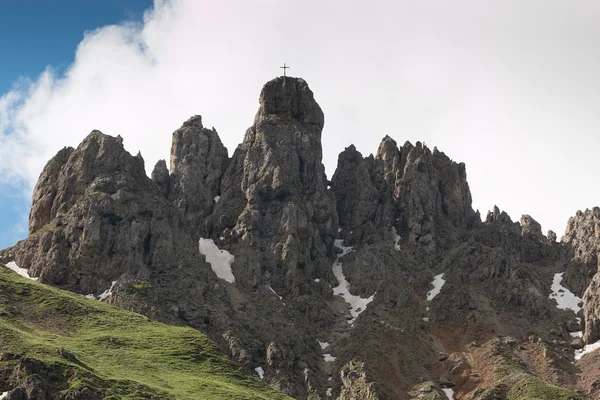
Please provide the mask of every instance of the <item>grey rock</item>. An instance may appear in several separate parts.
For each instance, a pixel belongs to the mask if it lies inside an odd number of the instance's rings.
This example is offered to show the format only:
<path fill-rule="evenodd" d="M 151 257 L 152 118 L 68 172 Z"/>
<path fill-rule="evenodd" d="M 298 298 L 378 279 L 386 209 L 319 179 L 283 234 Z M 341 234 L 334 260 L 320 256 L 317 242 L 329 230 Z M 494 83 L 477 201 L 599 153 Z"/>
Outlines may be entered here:
<path fill-rule="evenodd" d="M 216 196 L 219 195 L 222 176 L 228 164 L 228 154 L 217 133 L 214 129 L 210 130 L 203 127 L 201 116 L 192 117 L 173 133 L 170 164 L 171 176 L 169 199 L 183 214 L 192 228 L 196 241 L 205 231 L 203 223 L 205 218 L 212 212 Z"/>
<path fill-rule="evenodd" d="M 582 297 L 583 302 L 582 306 L 585 324 L 585 330 L 583 338 L 584 343 L 592 343 L 600 339 L 600 274 L 598 266 L 600 246 L 600 208 L 595 208 L 584 212 L 578 211 L 575 216 L 569 219 L 566 231 L 561 241 L 570 246 L 571 250 L 570 256 L 572 256 L 571 267 L 567 277 L 567 281 L 576 294 Z"/>
<path fill-rule="evenodd" d="M 159 160 L 156 164 L 151 174 L 151 178 L 158 188 L 160 193 L 167 199 L 169 197 L 170 187 L 170 175 L 168 170 L 166 164 L 165 160 Z"/>
<path fill-rule="evenodd" d="M 527 235 L 531 235 L 537 237 L 543 236 L 540 224 L 536 221 L 529 215 L 523 215 L 521 218 L 522 234 L 523 236 Z"/>
<path fill-rule="evenodd" d="M 570 346 L 575 349 L 577 349 L 575 350 L 582 349 L 585 345 L 585 344 L 582 338 L 576 338 L 572 340 L 571 339 Z"/>
<path fill-rule="evenodd" d="M 338 399 L 357 400 L 374 400 L 379 399 L 376 388 L 376 385 L 368 380 L 364 367 L 364 363 L 357 361 L 351 361 L 343 366 L 340 372 L 340 378 L 342 385 Z"/>

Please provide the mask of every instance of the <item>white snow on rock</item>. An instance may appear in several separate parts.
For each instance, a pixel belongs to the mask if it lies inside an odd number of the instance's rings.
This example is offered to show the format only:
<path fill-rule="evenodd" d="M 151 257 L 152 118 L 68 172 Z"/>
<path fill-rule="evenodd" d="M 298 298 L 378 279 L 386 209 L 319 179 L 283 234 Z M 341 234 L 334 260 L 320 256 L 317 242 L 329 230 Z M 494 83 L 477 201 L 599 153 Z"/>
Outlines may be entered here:
<path fill-rule="evenodd" d="M 397 251 L 400 251 L 401 249 L 399 242 L 401 238 L 397 233 L 397 231 L 395 227 L 392 227 L 392 231 L 394 236 L 394 246 Z"/>
<path fill-rule="evenodd" d="M 263 368 L 259 366 L 260 367 L 255 368 L 255 370 L 259 376 L 260 379 L 263 379 L 264 377 L 264 372 Z"/>
<path fill-rule="evenodd" d="M 333 396 L 332 395 L 332 388 L 327 388 L 326 392 L 326 396 L 329 397 Z"/>
<path fill-rule="evenodd" d="M 217 203 L 219 201 L 220 197 L 220 195 L 219 197 L 218 195 L 214 197 L 214 202 Z"/>
<path fill-rule="evenodd" d="M 351 324 L 353 324 L 360 313 L 364 311 L 369 303 L 372 302 L 376 293 L 368 298 L 362 298 L 359 296 L 352 295 L 349 291 L 350 284 L 346 279 L 343 273 L 342 264 L 339 260 L 342 257 L 352 251 L 352 247 L 343 246 L 343 239 L 336 239 L 334 245 L 343 251 L 339 254 L 338 254 L 332 268 L 333 272 L 339 283 L 337 287 L 333 288 L 334 295 L 339 295 L 344 296 L 345 301 L 350 305 L 350 312 L 353 318 L 347 321 Z"/>
<path fill-rule="evenodd" d="M 575 350 L 575 358 L 576 360 L 580 360 L 584 355 L 592 352 L 598 349 L 600 349 L 600 341 L 598 341 L 592 344 L 589 344 L 585 346 L 581 349 L 579 350 Z"/>
<path fill-rule="evenodd" d="M 583 337 L 583 332 L 581 331 L 577 331 L 579 332 L 571 332 L 569 333 L 571 337 L 577 338 L 578 337 Z"/>
<path fill-rule="evenodd" d="M 443 278 L 444 274 L 442 273 L 443 274 L 436 275 L 432 281 L 433 289 L 427 293 L 427 301 L 430 301 L 437 296 L 440 292 L 445 283 L 445 281 Z"/>
<path fill-rule="evenodd" d="M 319 344 L 322 350 L 323 349 L 328 348 L 329 344 L 328 342 L 322 342 L 317 339 L 317 341 Z"/>
<path fill-rule="evenodd" d="M 578 304 L 581 302 L 581 298 L 577 297 L 569 290 L 561 285 L 563 278 L 564 272 L 555 274 L 551 288 L 552 292 L 548 297 L 557 301 L 557 308 L 565 310 L 569 309 L 573 311 L 574 313 L 578 313 L 581 309 Z"/>
<path fill-rule="evenodd" d="M 7 396 L 8 392 L 3 392 L 5 393 L 1 393 L 0 396 L 0 400 L 3 399 Z"/>
<path fill-rule="evenodd" d="M 453 389 L 449 388 L 443 388 L 442 390 L 445 394 L 448 399 L 449 400 L 454 400 L 454 393 Z"/>
<path fill-rule="evenodd" d="M 218 248 L 212 239 L 208 239 L 200 238 L 199 243 L 199 251 L 206 257 L 206 261 L 210 263 L 213 271 L 218 277 L 230 283 L 235 283 L 235 278 L 232 272 L 231 266 L 235 257 L 227 251 Z"/>
<path fill-rule="evenodd" d="M 317 278 L 313 280 L 315 281 L 314 282 L 318 283 L 321 281 L 319 280 L 321 279 Z"/>
<path fill-rule="evenodd" d="M 17 274 L 30 279 L 36 281 L 39 279 L 37 278 L 32 278 L 29 274 L 28 270 L 24 268 L 20 268 L 14 261 L 12 261 L 8 263 L 7 262 L 6 267 L 17 273 Z"/>
<path fill-rule="evenodd" d="M 336 360 L 336 357 L 334 357 L 330 354 L 326 353 L 328 354 L 323 354 L 324 361 L 327 362 L 332 362 Z"/>
<path fill-rule="evenodd" d="M 94 300 L 96 299 L 94 294 L 90 294 L 83 296 L 88 299 Z"/>
<path fill-rule="evenodd" d="M 429 318 L 428 317 L 424 317 L 423 320 L 423 321 L 428 322 L 429 320 Z"/>
<path fill-rule="evenodd" d="M 105 300 L 112 295 L 112 291 L 117 282 L 118 281 L 113 281 L 111 284 L 110 288 L 99 295 L 98 299 L 99 301 L 103 301 Z M 86 297 L 89 296 L 88 294 Z"/>
<path fill-rule="evenodd" d="M 269 287 L 270 291 L 274 293 L 276 295 L 277 295 L 280 300 L 282 300 L 282 296 L 278 295 L 275 291 L 270 285 Z"/>

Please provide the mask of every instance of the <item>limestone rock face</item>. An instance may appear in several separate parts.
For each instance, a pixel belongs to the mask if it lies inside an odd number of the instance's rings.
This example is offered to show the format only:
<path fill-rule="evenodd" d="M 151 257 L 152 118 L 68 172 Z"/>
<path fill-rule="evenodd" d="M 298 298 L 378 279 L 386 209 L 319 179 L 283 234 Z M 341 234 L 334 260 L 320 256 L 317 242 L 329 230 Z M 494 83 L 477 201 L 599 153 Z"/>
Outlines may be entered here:
<path fill-rule="evenodd" d="M 465 228 L 477 223 L 475 214 L 471 207 L 471 197 L 466 178 L 465 166 L 451 161 L 447 156 L 436 149 L 432 152 L 419 142 L 414 146 L 408 142 L 399 148 L 394 140 L 387 136 L 381 142 L 375 160 L 371 157 L 364 158 L 352 147 L 346 149 L 338 158 L 338 168 L 332 179 L 332 188 L 337 198 L 341 224 L 350 230 L 364 232 L 368 237 L 373 234 L 373 226 L 379 229 L 393 227 L 409 247 L 425 249 L 428 254 L 436 254 L 452 242 L 452 231 Z M 375 239 L 371 236 L 367 241 Z"/>
<path fill-rule="evenodd" d="M 56 154 L 46 165 L 36 185 L 33 193 L 32 206 L 29 218 L 29 233 L 32 234 L 47 224 L 51 222 L 58 212 L 58 208 L 62 207 L 62 195 L 57 199 L 60 184 L 57 180 L 59 179 L 59 172 L 66 163 L 74 149 L 70 147 L 65 147 Z"/>
<path fill-rule="evenodd" d="M 573 267 L 577 269 L 579 280 L 575 279 L 580 293 L 585 290 L 582 296 L 585 325 L 584 342 L 591 343 L 600 340 L 600 272 L 599 268 L 600 236 L 600 208 L 596 207 L 584 212 L 578 211 L 575 216 L 570 218 L 562 242 L 570 245 L 572 249 Z"/>
<path fill-rule="evenodd" d="M 372 234 L 375 226 L 390 226 L 393 219 L 392 207 L 388 204 L 380 205 L 383 191 L 388 188 L 383 178 L 383 165 L 372 157 L 364 158 L 352 145 L 339 155 L 337 168 L 332 180 L 331 185 L 335 194 L 340 226 L 350 230 L 360 229 Z"/>
<path fill-rule="evenodd" d="M 159 303 L 180 302 L 182 296 L 173 287 L 202 299 L 216 279 L 209 266 L 198 253 L 197 244 L 193 241 L 183 216 L 166 201 L 158 186 L 147 177 L 141 156 L 132 157 L 123 147 L 121 137 L 115 138 L 94 130 L 76 149 L 63 149 L 47 164 L 35 189 L 35 204 L 31 212 L 29 237 L 11 249 L 17 263 L 28 267 L 30 273 L 42 282 L 84 294 L 98 295 L 112 288 L 111 303 L 151 315 L 162 313 L 152 303 L 153 297 Z M 130 285 L 141 284 L 150 289 L 150 295 L 143 298 L 130 290 Z M 169 282 L 165 279 L 157 282 L 158 277 L 172 276 Z M 177 316 L 162 316 L 166 320 L 177 320 Z M 178 305 L 184 310 L 187 306 L 184 300 Z M 192 308 L 202 309 L 201 301 Z M 178 282 L 181 276 L 187 276 L 186 280 Z"/>
<path fill-rule="evenodd" d="M 182 127 L 173 133 L 170 164 L 171 176 L 169 199 L 183 214 L 194 231 L 197 240 L 204 231 L 203 220 L 212 212 L 215 198 L 219 193 L 221 178 L 227 166 L 228 160 L 227 150 L 223 145 L 216 131 L 203 128 L 201 116 L 194 116 L 184 123 Z"/>
<path fill-rule="evenodd" d="M 521 219 L 522 233 L 523 236 L 528 235 L 536 236 L 537 237 L 541 237 L 542 235 L 541 225 L 530 216 L 528 215 L 523 215 Z"/>
<path fill-rule="evenodd" d="M 260 105 L 253 126 L 248 129 L 242 144 L 235 153 L 222 181 L 221 197 L 212 215 L 211 236 L 240 254 L 239 263 L 234 264 L 234 272 L 242 284 L 256 285 L 262 282 L 271 282 L 273 287 L 281 287 L 297 294 L 305 291 L 306 282 L 311 278 L 322 276 L 330 268 L 327 255 L 331 248 L 337 227 L 337 217 L 333 195 L 327 188 L 327 181 L 322 162 L 321 133 L 323 125 L 323 114 L 305 81 L 297 78 L 281 77 L 267 83 L 261 92 Z M 231 213 L 238 214 L 233 219 Z"/>
<path fill-rule="evenodd" d="M 156 184 L 158 188 L 160 193 L 166 198 L 168 198 L 170 190 L 170 178 L 169 171 L 167 168 L 165 160 L 159 160 L 156 164 L 152 172 L 151 177 L 152 181 Z"/>

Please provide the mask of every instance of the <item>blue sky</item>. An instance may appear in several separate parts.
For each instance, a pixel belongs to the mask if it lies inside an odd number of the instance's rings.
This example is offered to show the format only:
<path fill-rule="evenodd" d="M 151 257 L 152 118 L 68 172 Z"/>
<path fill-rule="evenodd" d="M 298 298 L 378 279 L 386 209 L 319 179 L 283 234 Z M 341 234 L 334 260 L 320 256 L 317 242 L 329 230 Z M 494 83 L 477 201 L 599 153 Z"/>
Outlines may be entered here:
<path fill-rule="evenodd" d="M 152 5 L 152 0 L 1 0 L 0 5 L 0 96 L 9 91 L 20 78 L 35 80 L 50 65 L 60 76 L 73 61 L 76 48 L 83 38 L 85 31 L 111 24 L 116 24 L 125 20 L 141 21 L 144 10 Z M 10 246 L 17 240 L 26 237 L 24 220 L 28 213 L 30 199 L 24 199 L 20 185 L 0 184 L 0 210 L 0 249 Z"/>

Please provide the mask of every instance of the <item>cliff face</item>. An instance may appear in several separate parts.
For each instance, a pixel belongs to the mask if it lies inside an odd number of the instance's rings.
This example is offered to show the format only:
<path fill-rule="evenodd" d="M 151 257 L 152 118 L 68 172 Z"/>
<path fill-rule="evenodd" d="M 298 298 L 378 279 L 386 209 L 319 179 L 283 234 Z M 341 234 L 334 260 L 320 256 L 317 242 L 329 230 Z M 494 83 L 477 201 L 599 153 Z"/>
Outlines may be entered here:
<path fill-rule="evenodd" d="M 532 375 L 555 385 L 572 387 L 594 394 L 594 388 L 579 380 L 576 368 L 587 369 L 584 361 L 573 368 L 574 350 L 599 339 L 598 210 L 579 214 L 572 219 L 561 243 L 551 231 L 544 237 L 538 223 L 528 214 L 517 223 L 495 206 L 483 223 L 472 207 L 465 165 L 419 143 L 399 145 L 386 135 L 374 156 L 364 157 L 351 145 L 339 155 L 337 168 L 329 183 L 323 170 L 321 139 L 325 118 L 305 80 L 283 76 L 267 83 L 261 92 L 255 121 L 230 159 L 215 130 L 203 128 L 201 117 L 195 115 L 173 134 L 170 165 L 160 160 L 148 179 L 141 156 L 133 157 L 124 150 L 120 139 L 92 132 L 77 149 L 62 149 L 46 166 L 35 189 L 28 238 L 0 254 L 0 262 L 15 261 L 43 282 L 103 300 L 172 324 L 187 324 L 204 332 L 246 370 L 296 398 L 405 399 L 413 394 L 438 396 L 451 386 L 458 397 L 468 398 L 496 386 L 497 355 L 477 348 L 494 349 L 511 365 L 518 359 Z M 566 291 L 583 298 L 581 313 L 576 306 L 559 308 Z M 502 383 L 505 391 L 513 390 L 519 378 Z M 508 352 L 493 344 L 498 340 L 512 348 Z"/>
<path fill-rule="evenodd" d="M 447 156 L 436 149 L 432 152 L 418 141 L 415 147 L 408 142 L 399 148 L 394 140 L 387 136 L 382 140 L 375 157 L 363 158 L 352 145 L 340 154 L 337 168 L 332 180 L 332 188 L 336 196 L 341 226 L 351 231 L 361 232 L 361 240 L 366 242 L 376 240 L 375 234 L 387 228 L 393 228 L 403 238 L 402 243 L 413 249 L 419 249 L 431 255 L 436 255 L 456 242 L 453 237 L 457 230 L 473 226 L 481 222 L 476 216 L 471 206 L 471 197 L 466 177 L 465 165 L 452 162 Z"/>
<path fill-rule="evenodd" d="M 217 243 L 240 254 L 232 268 L 241 285 L 254 287 L 267 283 L 277 289 L 297 295 L 307 291 L 307 282 L 324 275 L 329 268 L 328 254 L 331 250 L 337 227 L 337 218 L 333 194 L 327 190 L 327 182 L 322 161 L 321 134 L 324 117 L 307 84 L 303 80 L 282 77 L 267 83 L 260 94 L 260 106 L 253 125 L 247 130 L 243 143 L 236 151 L 221 183 L 221 196 L 211 216 L 210 235 Z"/>
<path fill-rule="evenodd" d="M 582 306 L 585 322 L 584 342 L 591 343 L 600 341 L 600 272 L 599 265 L 600 239 L 600 208 L 596 207 L 584 212 L 578 211 L 576 215 L 569 219 L 566 231 L 562 241 L 571 247 L 573 285 L 577 288 L 578 292 L 583 294 L 582 298 L 583 302 Z"/>

